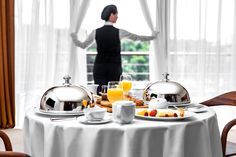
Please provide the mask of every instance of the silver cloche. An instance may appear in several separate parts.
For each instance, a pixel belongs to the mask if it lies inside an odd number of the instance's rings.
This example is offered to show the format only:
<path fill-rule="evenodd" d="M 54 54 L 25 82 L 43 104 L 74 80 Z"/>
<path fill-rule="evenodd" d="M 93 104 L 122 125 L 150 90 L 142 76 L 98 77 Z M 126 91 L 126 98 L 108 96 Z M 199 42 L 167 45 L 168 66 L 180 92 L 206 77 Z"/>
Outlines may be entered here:
<path fill-rule="evenodd" d="M 165 98 L 167 101 L 169 105 L 178 105 L 190 103 L 190 98 L 188 92 L 182 85 L 178 83 L 173 81 L 169 81 L 168 76 L 170 74 L 166 73 L 162 75 L 164 76 L 164 78 L 163 80 L 152 83 L 146 86 L 145 90 L 144 88 L 143 99 L 147 102 L 154 98 Z"/>
<path fill-rule="evenodd" d="M 44 111 L 67 111 L 64 113 L 68 113 L 68 111 L 73 111 L 74 109 L 78 110 L 82 110 L 86 107 L 93 104 L 94 100 L 91 92 L 88 91 L 85 87 L 72 85 L 69 81 L 72 78 L 68 75 L 64 76 L 63 79 L 65 79 L 65 83 L 63 83 L 63 86 L 56 86 L 49 89 L 44 93 L 41 99 L 40 105 L 40 109 Z"/>

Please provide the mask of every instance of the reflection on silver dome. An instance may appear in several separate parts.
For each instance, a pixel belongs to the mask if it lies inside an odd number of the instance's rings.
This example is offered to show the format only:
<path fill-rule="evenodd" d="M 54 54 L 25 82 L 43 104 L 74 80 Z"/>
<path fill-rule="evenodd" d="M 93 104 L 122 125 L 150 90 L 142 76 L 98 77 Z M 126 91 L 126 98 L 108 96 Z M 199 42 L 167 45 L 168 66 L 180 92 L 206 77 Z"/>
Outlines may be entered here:
<path fill-rule="evenodd" d="M 86 88 L 82 86 L 75 86 L 70 84 L 69 80 L 71 77 L 67 75 L 67 76 L 64 77 L 65 81 L 66 82 L 62 85 L 64 86 L 59 86 L 53 87 L 47 90 L 43 95 L 41 99 L 40 105 L 40 109 L 46 111 L 65 111 L 82 110 L 83 108 L 93 104 L 94 102 L 92 94 Z"/>
<path fill-rule="evenodd" d="M 163 73 L 164 78 L 162 81 L 158 81 L 154 83 L 152 83 L 146 86 L 145 90 L 144 88 L 143 98 L 145 101 L 149 101 L 154 98 L 165 98 L 167 101 L 169 105 L 176 105 L 190 103 L 190 98 L 188 92 L 183 86 L 178 83 L 173 81 L 169 81 L 168 76 L 170 74 L 166 73 L 164 75 Z"/>

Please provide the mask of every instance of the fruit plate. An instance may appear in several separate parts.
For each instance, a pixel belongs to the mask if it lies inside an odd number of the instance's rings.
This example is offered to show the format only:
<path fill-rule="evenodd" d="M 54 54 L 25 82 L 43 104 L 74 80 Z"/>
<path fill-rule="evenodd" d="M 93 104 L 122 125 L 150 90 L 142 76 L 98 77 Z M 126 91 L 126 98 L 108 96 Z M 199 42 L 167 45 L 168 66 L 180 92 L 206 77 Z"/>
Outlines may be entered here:
<path fill-rule="evenodd" d="M 137 118 L 149 120 L 152 120 L 167 121 L 184 120 L 187 119 L 194 117 L 195 113 L 190 111 L 184 111 L 184 116 L 182 117 L 180 116 L 180 112 L 176 110 L 164 109 L 157 109 L 157 116 L 154 117 L 150 116 L 146 116 L 138 114 L 138 113 L 143 111 L 145 110 L 149 111 L 147 112 L 150 113 L 151 109 L 136 109 L 136 112 L 135 117 Z M 177 115 L 177 117 L 160 117 L 159 118 L 158 113 L 171 113 L 169 112 L 174 113 L 178 114 Z"/>

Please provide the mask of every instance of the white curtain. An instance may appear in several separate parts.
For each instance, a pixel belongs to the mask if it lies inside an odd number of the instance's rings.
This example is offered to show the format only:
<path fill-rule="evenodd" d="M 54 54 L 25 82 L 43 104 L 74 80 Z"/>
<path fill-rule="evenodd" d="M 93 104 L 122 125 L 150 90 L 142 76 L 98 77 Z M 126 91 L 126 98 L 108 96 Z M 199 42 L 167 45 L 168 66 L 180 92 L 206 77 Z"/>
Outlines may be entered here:
<path fill-rule="evenodd" d="M 235 62 L 236 50 L 236 4 L 235 0 L 226 0 L 228 1 L 220 0 L 196 0 L 192 1 L 186 0 L 170 0 L 170 33 L 168 47 L 168 71 L 171 73 L 172 79 L 177 80 L 183 84 L 190 92 L 190 96 L 194 101 L 200 102 L 212 97 L 232 90 L 236 90 L 236 66 Z"/>
<path fill-rule="evenodd" d="M 162 78 L 161 74 L 167 71 L 170 75 L 170 80 L 179 82 L 187 89 L 193 102 L 200 102 L 222 93 L 236 89 L 236 56 L 236 5 L 234 0 L 222 1 L 224 0 L 180 0 L 156 0 L 156 25 L 154 25 L 155 21 L 150 17 L 149 8 L 152 1 L 140 0 L 144 16 L 148 25 L 151 30 L 155 30 L 159 32 L 157 38 L 154 42 L 154 51 L 150 55 L 150 80 L 153 81 L 159 80 Z"/>
<path fill-rule="evenodd" d="M 16 115 L 16 127 L 22 127 L 24 117 L 24 113 L 27 108 L 35 106 L 39 107 L 41 97 L 46 90 L 53 86 L 62 85 L 64 75 L 68 74 L 72 76 L 71 82 L 74 84 L 86 84 L 85 74 L 83 75 L 83 71 L 86 72 L 86 60 L 85 55 L 81 57 L 77 52 L 79 50 L 73 46 L 70 35 L 72 31 L 78 32 L 80 26 L 83 20 L 83 16 L 86 12 L 89 1 L 87 0 L 49 0 L 17 0 L 15 4 L 15 67 Z"/>
<path fill-rule="evenodd" d="M 167 70 L 167 48 L 168 40 L 167 42 L 168 37 L 169 17 L 169 0 L 161 0 L 153 1 L 157 4 L 154 4 L 156 8 L 156 13 L 154 19 L 154 21 L 151 17 L 149 10 L 150 5 L 153 5 L 151 1 L 145 0 L 139 0 L 144 16 L 149 27 L 152 31 L 157 33 L 157 37 L 152 44 L 154 49 L 150 51 L 150 56 L 149 54 L 150 62 L 150 81 L 155 81 L 160 80 L 164 77 L 161 75 L 168 71 Z"/>
<path fill-rule="evenodd" d="M 86 55 L 85 50 L 75 46 L 74 43 L 71 43 L 71 51 L 69 61 L 69 68 L 68 70 L 71 75 L 74 76 L 75 84 L 79 84 L 85 86 L 87 85 L 87 72 L 86 59 Z M 70 7 L 70 20 L 70 33 L 76 33 L 78 36 L 80 40 L 84 40 L 87 36 L 86 30 L 82 29 L 80 29 L 85 16 L 89 6 L 90 0 L 81 0 L 75 1 L 77 0 L 71 0 Z"/>
<path fill-rule="evenodd" d="M 234 0 L 234 12 L 233 16 L 234 18 L 233 29 L 234 27 L 233 32 L 233 39 L 232 43 L 233 47 L 231 55 L 232 55 L 231 62 L 231 67 L 230 71 L 232 72 L 231 82 L 233 89 L 231 90 L 235 90 L 236 86 L 236 71 L 235 73 L 236 69 L 235 71 L 236 65 L 236 18 L 235 20 L 236 16 L 236 3 Z"/>

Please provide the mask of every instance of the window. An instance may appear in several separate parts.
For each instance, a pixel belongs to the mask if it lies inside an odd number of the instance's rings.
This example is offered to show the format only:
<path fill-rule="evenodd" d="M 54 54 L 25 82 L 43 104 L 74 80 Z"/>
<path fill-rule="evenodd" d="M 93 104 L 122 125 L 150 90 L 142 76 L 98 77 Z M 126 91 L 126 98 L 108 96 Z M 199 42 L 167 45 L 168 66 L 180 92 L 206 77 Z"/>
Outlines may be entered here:
<path fill-rule="evenodd" d="M 126 40 L 121 43 L 122 55 L 122 68 L 124 73 L 128 73 L 132 75 L 133 80 L 140 81 L 144 81 L 149 80 L 149 52 L 148 54 L 150 43 L 148 42 L 143 42 L 135 41 L 137 42 Z M 87 52 L 87 76 L 88 84 L 92 83 L 94 82 L 93 77 L 93 67 L 95 59 L 96 54 L 96 49 L 92 47 L 90 47 Z"/>
<path fill-rule="evenodd" d="M 173 75 L 175 80 L 182 81 L 186 87 L 190 90 L 192 96 L 204 97 L 206 95 L 210 96 L 230 90 L 232 83 L 231 78 L 233 78 L 232 65 L 234 53 L 233 45 L 235 40 L 233 36 L 234 35 L 235 7 L 234 0 L 223 1 L 217 0 L 211 0 L 203 1 L 199 0 L 193 1 L 185 0 L 179 1 L 175 0 L 171 0 L 170 17 L 170 28 L 169 51 L 169 72 Z"/>
<path fill-rule="evenodd" d="M 117 24 L 115 24 L 115 27 L 125 29 L 130 32 L 140 35 L 150 35 L 151 31 L 147 25 L 142 12 L 139 2 L 134 0 L 128 1 L 120 0 L 116 1 L 108 0 L 102 1 L 91 1 L 90 6 L 87 12 L 82 25 L 81 28 L 84 29 L 85 34 L 89 34 L 92 30 L 97 28 L 103 26 L 104 22 L 100 17 L 101 12 L 105 5 L 114 4 L 118 7 L 118 17 Z M 149 50 L 150 42 L 142 42 L 138 41 L 122 40 L 121 47 L 122 60 L 122 64 L 123 72 L 131 74 L 135 81 L 145 81 L 149 80 Z M 93 70 L 94 60 L 97 53 L 94 44 L 86 51 L 87 69 L 87 80 L 89 84 L 94 82 L 93 79 Z M 139 25 L 139 27 L 136 26 Z"/>

